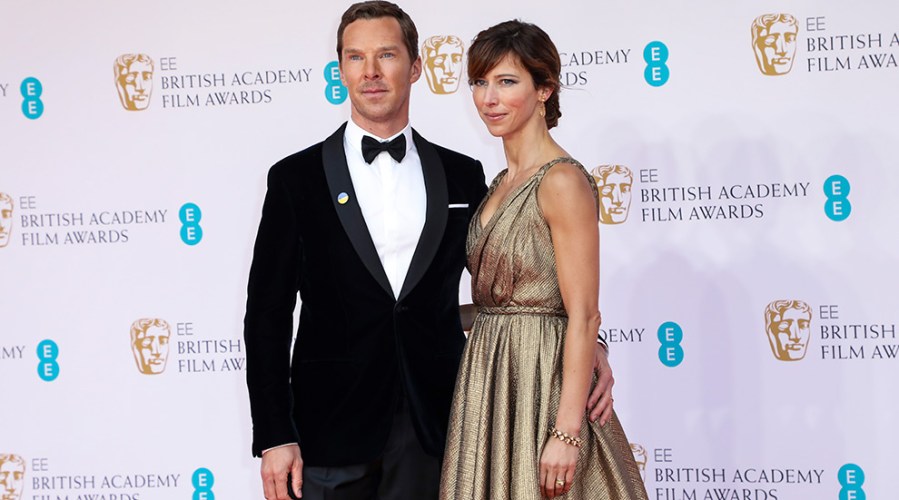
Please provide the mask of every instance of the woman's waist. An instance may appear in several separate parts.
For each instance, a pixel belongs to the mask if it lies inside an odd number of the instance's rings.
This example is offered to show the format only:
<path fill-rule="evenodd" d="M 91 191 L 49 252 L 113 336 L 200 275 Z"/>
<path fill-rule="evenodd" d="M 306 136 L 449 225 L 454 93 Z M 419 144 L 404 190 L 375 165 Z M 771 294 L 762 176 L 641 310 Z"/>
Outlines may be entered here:
<path fill-rule="evenodd" d="M 550 316 L 567 318 L 567 314 L 564 308 L 560 306 L 524 305 L 497 305 L 491 306 L 481 305 L 477 305 L 477 311 L 479 315 L 533 315 Z"/>

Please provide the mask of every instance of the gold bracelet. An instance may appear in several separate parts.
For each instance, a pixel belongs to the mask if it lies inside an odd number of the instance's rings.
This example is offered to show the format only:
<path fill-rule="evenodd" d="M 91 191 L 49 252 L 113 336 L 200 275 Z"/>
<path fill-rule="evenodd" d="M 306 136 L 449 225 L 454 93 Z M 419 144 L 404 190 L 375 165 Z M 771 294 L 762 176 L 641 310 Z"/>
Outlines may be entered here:
<path fill-rule="evenodd" d="M 572 445 L 576 447 L 581 447 L 583 440 L 579 437 L 574 437 L 564 432 L 558 430 L 553 426 L 549 431 L 550 435 L 551 435 L 567 444 Z"/>

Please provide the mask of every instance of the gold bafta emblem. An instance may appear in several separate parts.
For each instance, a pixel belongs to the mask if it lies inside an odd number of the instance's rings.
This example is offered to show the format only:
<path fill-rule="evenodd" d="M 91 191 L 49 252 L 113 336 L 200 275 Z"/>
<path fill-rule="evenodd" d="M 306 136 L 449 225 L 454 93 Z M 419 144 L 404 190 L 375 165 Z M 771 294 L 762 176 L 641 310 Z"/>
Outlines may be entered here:
<path fill-rule="evenodd" d="M 778 359 L 784 361 L 796 361 L 804 358 L 810 338 L 810 325 L 812 314 L 811 309 L 807 303 L 797 300 L 779 300 L 770 303 L 767 307 L 765 313 L 766 331 L 773 354 Z"/>
<path fill-rule="evenodd" d="M 22 457 L 12 454 L 0 454 L 0 500 L 18 500 L 22 497 L 25 471 L 25 463 Z"/>
<path fill-rule="evenodd" d="M 648 460 L 648 456 L 645 449 L 642 445 L 635 443 L 630 443 L 631 450 L 633 454 L 635 462 L 644 481 L 645 481 L 646 469 L 647 464 Z"/>
<path fill-rule="evenodd" d="M 464 51 L 464 46 L 462 41 L 459 37 L 452 35 L 441 36 L 437 35 L 426 39 L 422 46 L 422 51 L 424 71 L 429 88 L 434 94 L 449 94 L 454 93 L 458 90 L 462 69 L 462 59 Z"/>
<path fill-rule="evenodd" d="M 782 13 L 761 15 L 753 21 L 751 29 L 752 33 L 752 44 L 758 66 L 763 74 L 775 76 L 789 73 L 792 67 L 797 48 L 798 22 L 791 14 Z"/>
<path fill-rule="evenodd" d="M 141 373 L 149 375 L 162 373 L 165 369 L 169 351 L 169 340 L 171 333 L 170 325 L 164 320 L 156 318 L 143 318 L 137 320 L 132 324 L 130 333 L 132 350 L 138 368 Z"/>
<path fill-rule="evenodd" d="M 0 248 L 7 246 L 11 237 L 13 216 L 13 202 L 12 197 L 4 193 L 0 193 Z"/>
<path fill-rule="evenodd" d="M 147 54 L 125 54 L 118 57 L 114 62 L 115 83 L 122 106 L 127 110 L 138 111 L 148 109 L 153 86 L 154 62 Z"/>
<path fill-rule="evenodd" d="M 619 224 L 625 222 L 627 218 L 631 201 L 631 189 L 633 181 L 633 175 L 629 168 L 621 165 L 602 165 L 593 169 L 592 174 L 596 182 L 599 196 L 600 212 L 600 222 L 604 224 Z"/>

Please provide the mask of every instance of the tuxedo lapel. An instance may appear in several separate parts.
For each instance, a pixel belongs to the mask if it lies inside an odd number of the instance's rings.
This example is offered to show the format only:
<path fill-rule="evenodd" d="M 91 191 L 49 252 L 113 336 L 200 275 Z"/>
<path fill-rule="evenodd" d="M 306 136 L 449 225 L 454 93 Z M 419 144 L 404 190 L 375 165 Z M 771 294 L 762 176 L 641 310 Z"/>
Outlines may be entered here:
<path fill-rule="evenodd" d="M 384 290 L 393 298 L 393 292 L 366 224 L 354 190 L 346 159 L 343 142 L 346 123 L 335 132 L 323 143 L 323 165 L 331 199 L 340 221 L 351 242 L 354 249 L 367 269 Z M 349 197 L 343 205 L 338 201 L 342 194 Z"/>
<path fill-rule="evenodd" d="M 448 210 L 448 194 L 445 168 L 435 148 L 425 140 L 413 129 L 412 135 L 421 161 L 427 199 L 425 223 L 399 296 L 398 300 L 402 300 L 415 286 L 423 276 L 434 257 L 443 238 L 447 220 Z"/>

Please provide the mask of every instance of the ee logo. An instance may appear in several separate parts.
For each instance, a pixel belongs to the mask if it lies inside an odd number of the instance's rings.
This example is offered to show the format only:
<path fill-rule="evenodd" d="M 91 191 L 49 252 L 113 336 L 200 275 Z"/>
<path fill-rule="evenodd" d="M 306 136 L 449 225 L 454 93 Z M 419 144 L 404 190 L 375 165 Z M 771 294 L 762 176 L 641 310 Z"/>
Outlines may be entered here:
<path fill-rule="evenodd" d="M 324 78 L 327 83 L 325 90 L 326 99 L 332 104 L 337 105 L 343 103 L 346 99 L 348 95 L 348 91 L 341 81 L 340 76 L 339 65 L 337 61 L 332 61 L 324 67 Z"/>
<path fill-rule="evenodd" d="M 660 325 L 657 335 L 661 345 L 659 349 L 659 358 L 663 365 L 673 368 L 681 364 L 684 358 L 684 351 L 681 345 L 683 338 L 683 330 L 676 322 L 667 322 Z"/>
<path fill-rule="evenodd" d="M 849 216 L 851 212 L 851 204 L 848 198 L 850 190 L 850 184 L 847 178 L 840 175 L 832 175 L 824 181 L 824 192 L 827 198 L 825 205 L 825 212 L 827 217 L 832 220 L 838 222 L 846 220 Z"/>
<path fill-rule="evenodd" d="M 20 88 L 20 92 L 24 99 L 22 105 L 22 112 L 28 118 L 33 120 L 40 118 L 44 110 L 44 105 L 40 98 L 42 94 L 42 84 L 37 78 L 29 77 L 22 81 Z"/>
<path fill-rule="evenodd" d="M 839 500 L 866 500 L 866 495 L 862 487 L 865 480 L 865 475 L 863 469 L 855 464 L 845 464 L 838 472 L 838 477 L 841 487 L 839 494 Z"/>
<path fill-rule="evenodd" d="M 37 355 L 39 362 L 37 371 L 40 378 L 46 382 L 53 382 L 59 375 L 60 371 L 60 367 L 57 361 L 59 354 L 59 350 L 58 346 L 53 340 L 45 339 L 38 344 L 37 349 Z"/>
<path fill-rule="evenodd" d="M 666 63 L 669 56 L 669 52 L 667 47 L 662 41 L 654 41 L 647 44 L 644 50 L 643 56 L 647 66 L 644 72 L 644 77 L 647 83 L 654 87 L 660 87 L 668 82 L 670 75 L 670 71 Z"/>
<path fill-rule="evenodd" d="M 182 224 L 180 233 L 182 241 L 186 244 L 192 246 L 198 244 L 202 239 L 203 235 L 203 231 L 199 223 L 202 217 L 202 213 L 199 207 L 193 203 L 186 203 L 179 209 L 179 218 Z"/>
<path fill-rule="evenodd" d="M 214 475 L 208 468 L 199 468 L 192 474 L 192 484 L 194 488 L 194 492 L 192 498 L 194 500 L 214 500 L 215 496 L 212 490 L 214 483 Z"/>

